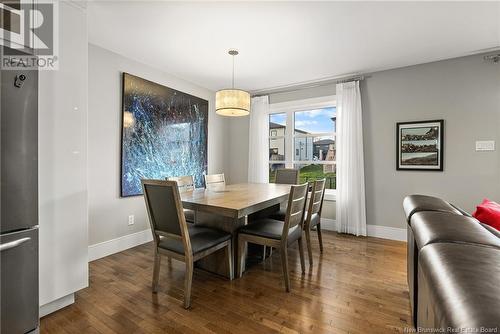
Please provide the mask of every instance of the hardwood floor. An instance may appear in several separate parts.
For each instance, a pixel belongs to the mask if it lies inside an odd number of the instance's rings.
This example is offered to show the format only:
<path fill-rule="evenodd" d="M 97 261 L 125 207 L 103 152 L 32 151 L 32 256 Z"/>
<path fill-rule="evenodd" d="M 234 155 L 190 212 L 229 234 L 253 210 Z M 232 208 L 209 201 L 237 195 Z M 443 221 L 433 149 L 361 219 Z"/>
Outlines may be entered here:
<path fill-rule="evenodd" d="M 192 310 L 183 310 L 183 290 L 184 264 L 176 261 L 162 261 L 158 295 L 151 293 L 151 281 L 153 265 L 153 243 L 140 246 L 90 263 L 90 286 L 76 294 L 75 304 L 41 319 L 41 333 L 268 333 L 382 333 L 403 332 L 405 327 L 411 326 L 408 292 L 406 280 L 406 243 L 373 238 L 359 238 L 324 231 L 323 235 L 324 253 L 320 257 L 317 239 L 313 237 L 314 267 L 301 276 L 298 249 L 289 250 L 291 293 L 285 293 L 279 254 L 276 250 L 264 263 L 255 263 L 248 268 L 242 278 L 232 281 L 195 269 L 192 294 Z"/>

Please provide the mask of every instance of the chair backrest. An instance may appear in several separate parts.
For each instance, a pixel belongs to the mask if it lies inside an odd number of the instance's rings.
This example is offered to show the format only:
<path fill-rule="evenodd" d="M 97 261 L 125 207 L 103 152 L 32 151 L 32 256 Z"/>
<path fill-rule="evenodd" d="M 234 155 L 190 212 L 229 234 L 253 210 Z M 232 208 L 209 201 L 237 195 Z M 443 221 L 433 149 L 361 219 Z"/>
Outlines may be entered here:
<path fill-rule="evenodd" d="M 171 177 L 167 177 L 166 180 L 172 181 L 176 181 L 180 192 L 181 193 L 188 191 L 191 191 L 195 189 L 194 183 L 194 179 L 192 175 L 185 175 L 187 176 Z"/>
<path fill-rule="evenodd" d="M 308 189 L 308 183 L 305 183 L 301 185 L 296 185 L 292 186 L 290 191 L 283 232 L 283 239 L 286 239 L 286 236 L 288 236 L 288 232 L 290 229 L 300 225 L 299 228 L 302 229 L 302 225 L 304 220 L 304 215 L 307 197 Z"/>
<path fill-rule="evenodd" d="M 204 175 L 205 179 L 205 185 L 206 189 L 213 190 L 219 189 L 225 187 L 225 177 L 223 173 L 222 174 L 218 174 Z"/>
<path fill-rule="evenodd" d="M 178 186 L 176 181 L 148 180 L 141 180 L 147 210 L 151 227 L 156 244 L 158 245 L 161 236 L 167 236 L 182 239 L 185 251 L 191 252 L 191 248 L 187 225 L 184 214 Z"/>
<path fill-rule="evenodd" d="M 299 184 L 299 170 L 297 169 L 278 169 L 277 168 L 276 173 L 275 183 L 282 184 L 290 184 L 295 185 Z"/>
<path fill-rule="evenodd" d="M 324 179 L 317 180 L 313 182 L 311 194 L 309 201 L 309 206 L 307 211 L 308 215 L 305 222 L 310 223 L 311 216 L 316 213 L 321 214 L 322 207 L 324 196 L 326 182 L 326 178 L 322 178 Z"/>

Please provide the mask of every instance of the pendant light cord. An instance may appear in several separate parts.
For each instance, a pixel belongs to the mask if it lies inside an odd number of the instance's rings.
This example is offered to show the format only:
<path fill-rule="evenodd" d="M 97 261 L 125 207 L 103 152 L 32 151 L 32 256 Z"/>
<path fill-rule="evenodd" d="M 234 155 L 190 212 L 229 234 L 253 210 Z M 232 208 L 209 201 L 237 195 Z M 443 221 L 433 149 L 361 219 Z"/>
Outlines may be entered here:
<path fill-rule="evenodd" d="M 233 64 L 232 75 L 232 87 L 234 90 L 234 57 L 236 56 L 232 55 L 232 64 L 233 62 L 232 66 Z"/>

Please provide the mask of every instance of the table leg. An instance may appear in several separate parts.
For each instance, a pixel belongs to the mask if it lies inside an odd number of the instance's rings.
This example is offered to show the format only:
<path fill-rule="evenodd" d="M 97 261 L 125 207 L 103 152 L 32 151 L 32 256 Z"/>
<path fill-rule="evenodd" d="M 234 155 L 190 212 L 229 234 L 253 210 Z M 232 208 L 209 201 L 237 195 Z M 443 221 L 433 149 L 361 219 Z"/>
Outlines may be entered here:
<path fill-rule="evenodd" d="M 231 233 L 232 237 L 232 246 L 231 248 L 233 260 L 233 274 L 236 278 L 237 252 L 237 231 L 239 228 L 247 223 L 247 217 L 239 218 L 232 218 L 204 212 L 198 211 L 195 216 L 196 217 L 195 226 L 203 226 L 215 228 Z M 196 266 L 203 269 L 223 276 L 228 277 L 227 261 L 225 259 L 224 249 L 222 249 L 196 262 Z"/>

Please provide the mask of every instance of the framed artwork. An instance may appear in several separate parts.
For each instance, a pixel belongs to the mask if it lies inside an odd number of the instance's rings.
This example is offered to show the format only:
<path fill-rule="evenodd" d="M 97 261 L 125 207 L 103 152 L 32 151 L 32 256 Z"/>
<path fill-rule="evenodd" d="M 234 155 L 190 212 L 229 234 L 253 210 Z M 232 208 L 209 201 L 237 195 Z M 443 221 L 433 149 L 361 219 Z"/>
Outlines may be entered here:
<path fill-rule="evenodd" d="M 397 146 L 396 157 L 397 155 L 397 170 L 411 170 L 434 171 L 443 171 L 443 159 L 444 129 L 444 120 L 432 120 L 430 121 L 402 122 L 397 123 L 397 130 L 396 134 Z"/>
<path fill-rule="evenodd" d="M 196 187 L 202 187 L 204 183 L 203 176 L 207 170 L 208 101 L 141 78 L 127 73 L 123 73 L 122 79 L 122 122 L 121 145 L 121 197 L 142 195 L 141 179 L 162 179 L 173 176 L 193 175 Z"/>

